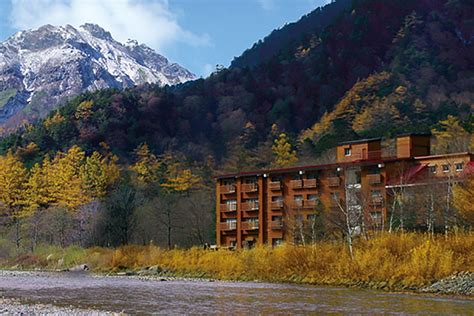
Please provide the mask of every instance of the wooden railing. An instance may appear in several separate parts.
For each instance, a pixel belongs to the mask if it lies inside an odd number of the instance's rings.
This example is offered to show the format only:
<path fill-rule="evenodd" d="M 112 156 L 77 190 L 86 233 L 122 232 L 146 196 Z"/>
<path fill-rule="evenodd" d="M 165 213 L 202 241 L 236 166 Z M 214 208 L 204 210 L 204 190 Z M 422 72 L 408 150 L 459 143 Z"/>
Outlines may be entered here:
<path fill-rule="evenodd" d="M 303 207 L 308 208 L 312 208 L 316 207 L 317 203 L 317 200 L 304 200 L 303 203 Z"/>
<path fill-rule="evenodd" d="M 279 209 L 283 208 L 283 201 L 272 201 L 271 204 L 271 209 Z"/>
<path fill-rule="evenodd" d="M 271 181 L 270 183 L 269 181 L 269 186 L 270 190 L 281 190 L 281 182 L 279 181 Z"/>
<path fill-rule="evenodd" d="M 378 206 L 383 205 L 384 200 L 382 196 L 375 196 L 373 197 L 372 197 L 370 202 L 371 202 L 372 205 Z"/>
<path fill-rule="evenodd" d="M 382 178 L 380 174 L 368 174 L 367 177 L 368 183 L 371 184 L 378 184 L 382 183 Z"/>
<path fill-rule="evenodd" d="M 299 208 L 303 207 L 303 200 L 294 200 L 292 206 L 293 204 L 293 208 Z"/>
<path fill-rule="evenodd" d="M 254 230 L 259 229 L 259 222 L 257 221 L 245 221 L 241 223 L 242 230 Z"/>
<path fill-rule="evenodd" d="M 259 210 L 259 203 L 255 202 L 246 202 L 242 203 L 241 207 L 243 211 L 255 211 Z"/>
<path fill-rule="evenodd" d="M 280 220 L 275 220 L 277 221 L 272 221 L 270 222 L 270 226 L 272 230 L 281 230 L 283 227 L 283 222 Z"/>
<path fill-rule="evenodd" d="M 339 187 L 341 182 L 340 178 L 338 177 L 328 177 L 328 186 L 331 187 Z"/>
<path fill-rule="evenodd" d="M 290 183 L 290 187 L 293 189 L 301 189 L 303 187 L 303 183 L 302 180 L 291 180 Z"/>
<path fill-rule="evenodd" d="M 237 226 L 237 223 L 235 222 L 230 222 L 232 223 L 223 222 L 225 223 L 220 223 L 220 230 L 223 231 L 229 231 L 236 230 Z"/>
<path fill-rule="evenodd" d="M 257 183 L 245 183 L 247 184 L 242 184 L 241 188 L 242 190 L 242 192 L 254 192 L 258 191 L 258 187 Z"/>
<path fill-rule="evenodd" d="M 317 179 L 303 179 L 303 187 L 306 188 L 316 188 L 317 186 Z"/>
<path fill-rule="evenodd" d="M 220 190 L 222 194 L 229 194 L 234 193 L 236 192 L 236 188 L 235 185 L 224 185 L 222 186 L 221 186 Z"/>
<path fill-rule="evenodd" d="M 221 212 L 235 212 L 237 209 L 237 204 L 221 204 L 220 208 Z"/>
<path fill-rule="evenodd" d="M 316 207 L 317 203 L 317 200 L 297 200 L 293 202 L 293 208 L 312 208 Z"/>

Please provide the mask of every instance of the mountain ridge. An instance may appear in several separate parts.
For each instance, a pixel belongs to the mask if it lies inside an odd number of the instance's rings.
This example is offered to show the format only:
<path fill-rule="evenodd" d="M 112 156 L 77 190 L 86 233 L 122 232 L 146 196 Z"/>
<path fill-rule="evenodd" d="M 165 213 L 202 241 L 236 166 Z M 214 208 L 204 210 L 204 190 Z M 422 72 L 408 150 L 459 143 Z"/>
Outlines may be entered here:
<path fill-rule="evenodd" d="M 30 121 L 43 116 L 57 105 L 82 92 L 106 88 L 114 88 L 121 89 L 147 83 L 155 83 L 161 86 L 177 84 L 196 79 L 195 75 L 177 64 L 173 63 L 144 44 L 131 40 L 124 44 L 113 39 L 112 34 L 96 24 L 87 23 L 76 29 L 72 25 L 59 26 L 45 25 L 35 29 L 18 32 L 0 44 L 0 91 L 15 90 L 15 95 L 0 101 L 0 124 L 7 128 L 14 128 L 25 120 Z"/>
<path fill-rule="evenodd" d="M 95 150 L 105 143 L 126 162 L 132 158 L 134 150 L 141 144 L 146 142 L 155 153 L 179 152 L 191 162 L 208 162 L 210 156 L 221 171 L 232 172 L 269 166 L 272 158 L 272 143 L 280 132 L 285 132 L 303 162 L 314 160 L 340 141 L 376 136 L 391 137 L 399 133 L 412 132 L 429 132 L 450 115 L 457 117 L 468 133 L 474 130 L 473 58 L 472 29 L 468 27 L 472 18 L 473 6 L 469 1 L 423 0 L 408 3 L 402 0 L 381 1 L 375 0 L 360 0 L 322 30 L 287 48 L 285 53 L 276 52 L 270 60 L 251 67 L 232 67 L 214 72 L 209 78 L 196 80 L 182 85 L 162 88 L 155 85 L 135 87 L 122 92 L 108 89 L 81 95 L 48 116 L 50 122 L 42 121 L 29 128 L 3 139 L 0 144 L 0 153 L 11 148 L 25 150 L 29 144 L 37 145 L 39 156 L 76 145 L 86 150 Z M 77 109 L 92 102 L 91 111 L 86 118 L 76 116 Z"/>

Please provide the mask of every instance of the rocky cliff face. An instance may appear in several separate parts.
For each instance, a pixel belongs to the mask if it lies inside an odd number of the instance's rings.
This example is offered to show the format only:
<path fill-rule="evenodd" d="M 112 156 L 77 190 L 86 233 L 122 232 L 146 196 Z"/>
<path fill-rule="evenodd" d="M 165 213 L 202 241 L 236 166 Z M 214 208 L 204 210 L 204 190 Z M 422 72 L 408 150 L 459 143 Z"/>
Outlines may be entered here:
<path fill-rule="evenodd" d="M 176 84 L 195 79 L 195 75 L 179 65 L 170 62 L 164 57 L 145 45 L 130 39 L 125 45 L 115 41 L 109 32 L 94 24 L 85 24 L 77 29 L 69 25 L 57 27 L 46 25 L 34 30 L 18 32 L 0 45 L 0 127 L 11 129 L 26 121 L 30 121 L 42 116 L 61 103 L 79 93 L 105 88 L 116 88 L 120 89 L 146 83 L 156 83 L 162 86 Z"/>

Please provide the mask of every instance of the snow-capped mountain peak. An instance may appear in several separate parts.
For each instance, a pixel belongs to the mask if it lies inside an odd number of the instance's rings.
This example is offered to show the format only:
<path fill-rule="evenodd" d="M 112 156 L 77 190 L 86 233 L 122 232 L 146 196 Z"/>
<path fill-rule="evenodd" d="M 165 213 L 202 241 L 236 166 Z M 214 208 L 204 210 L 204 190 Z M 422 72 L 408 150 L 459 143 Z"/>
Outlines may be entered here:
<path fill-rule="evenodd" d="M 59 26 L 45 25 L 36 29 L 18 32 L 0 44 L 0 125 L 15 127 L 24 120 L 30 120 L 40 117 L 65 100 L 84 91 L 91 91 L 103 88 L 123 88 L 146 83 L 156 83 L 162 86 L 176 84 L 197 78 L 192 73 L 175 63 L 171 63 L 163 56 L 144 44 L 140 44 L 135 40 L 129 40 L 124 44 L 114 40 L 111 34 L 96 24 L 87 23 L 75 29 L 72 25 Z"/>

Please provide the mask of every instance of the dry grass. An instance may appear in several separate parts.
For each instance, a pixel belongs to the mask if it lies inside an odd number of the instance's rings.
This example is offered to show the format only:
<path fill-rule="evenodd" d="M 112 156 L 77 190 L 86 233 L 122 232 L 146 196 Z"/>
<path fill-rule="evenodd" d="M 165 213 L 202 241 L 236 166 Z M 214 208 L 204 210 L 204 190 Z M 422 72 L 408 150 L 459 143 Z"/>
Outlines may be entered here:
<path fill-rule="evenodd" d="M 63 257 L 64 267 L 87 262 L 95 271 L 103 272 L 108 271 L 135 270 L 157 265 L 175 275 L 214 278 L 228 280 L 256 280 L 280 282 L 295 282 L 334 285 L 362 285 L 391 288 L 414 288 L 425 285 L 459 271 L 474 271 L 474 234 L 470 233 L 453 235 L 446 239 L 442 236 L 431 237 L 423 234 L 408 233 L 404 234 L 386 234 L 367 240 L 358 240 L 355 245 L 354 260 L 351 260 L 345 245 L 341 243 L 322 242 L 306 247 L 284 245 L 274 249 L 263 247 L 242 251 L 208 251 L 196 248 L 184 249 L 164 250 L 154 246 L 124 246 L 116 249 L 98 248 L 84 249 L 73 247 L 63 249 L 51 247 L 42 248 L 27 257 L 24 255 L 7 260 L 8 264 L 17 263 L 23 268 L 44 267 L 54 269 L 59 268 L 57 261 Z"/>

